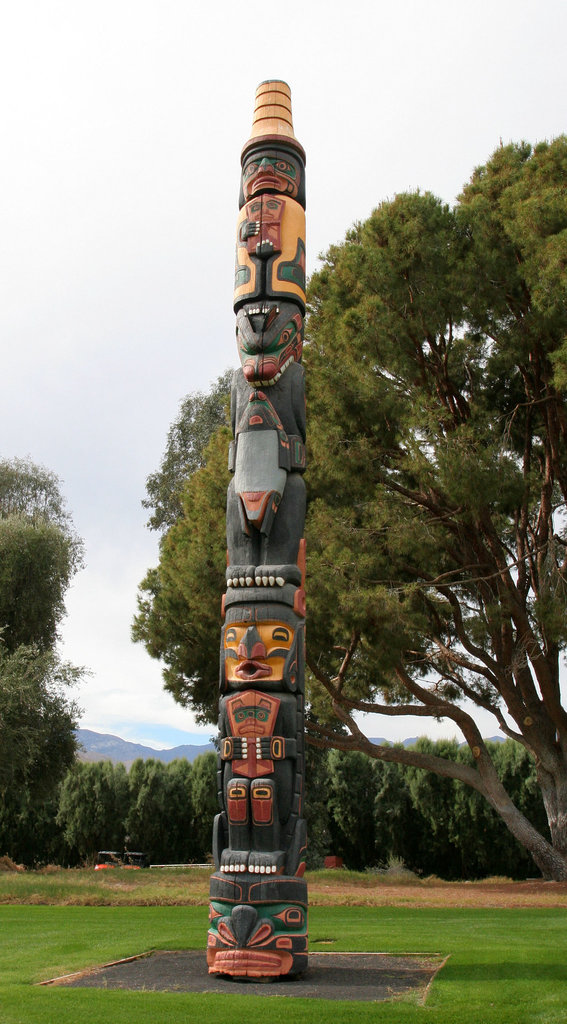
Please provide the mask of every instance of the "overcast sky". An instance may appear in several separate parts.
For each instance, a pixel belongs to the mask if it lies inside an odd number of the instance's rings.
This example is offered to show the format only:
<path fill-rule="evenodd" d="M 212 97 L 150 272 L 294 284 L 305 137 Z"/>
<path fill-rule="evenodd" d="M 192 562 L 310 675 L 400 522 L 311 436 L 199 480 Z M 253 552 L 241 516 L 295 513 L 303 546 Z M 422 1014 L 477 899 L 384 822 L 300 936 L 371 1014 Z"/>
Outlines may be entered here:
<path fill-rule="evenodd" d="M 2 343 L 0 382 L 0 458 L 28 457 L 56 472 L 86 551 L 86 566 L 69 593 L 62 654 L 93 673 L 78 693 L 84 727 L 166 747 L 199 731 L 204 742 L 212 730 L 196 730 L 193 718 L 161 690 L 161 667 L 129 639 L 138 583 L 157 558 L 157 536 L 144 528 L 147 514 L 141 507 L 146 477 L 158 467 L 169 426 L 185 393 L 206 389 L 224 369 L 237 364 L 232 296 L 240 150 L 250 133 L 256 84 L 267 78 L 283 78 L 291 86 L 295 131 L 307 154 L 308 271 L 315 269 L 316 257 L 382 200 L 407 189 L 430 190 L 451 203 L 477 164 L 483 163 L 501 142 L 550 139 L 565 131 L 567 7 L 565 0 L 435 0 L 420 2 L 306 0 L 300 5 L 169 0 L 21 0 L 5 9 L 0 21 L 1 152 L 0 169 L 0 324 Z M 426 731 L 421 720 L 373 721 L 369 733 L 396 739 Z"/>

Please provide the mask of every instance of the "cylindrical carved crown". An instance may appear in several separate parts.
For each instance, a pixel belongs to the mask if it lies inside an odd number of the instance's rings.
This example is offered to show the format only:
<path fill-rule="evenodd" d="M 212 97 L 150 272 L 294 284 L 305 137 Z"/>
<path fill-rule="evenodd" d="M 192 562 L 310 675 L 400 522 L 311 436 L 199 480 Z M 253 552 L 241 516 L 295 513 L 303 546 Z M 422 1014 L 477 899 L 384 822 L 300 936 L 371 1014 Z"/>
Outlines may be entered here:
<path fill-rule="evenodd" d="M 256 91 L 254 114 L 251 136 L 242 149 L 242 162 L 249 150 L 260 142 L 280 142 L 298 151 L 304 161 L 305 153 L 303 148 L 295 137 L 294 133 L 291 106 L 291 93 L 290 88 L 285 82 L 277 80 L 269 80 L 260 84 Z"/>

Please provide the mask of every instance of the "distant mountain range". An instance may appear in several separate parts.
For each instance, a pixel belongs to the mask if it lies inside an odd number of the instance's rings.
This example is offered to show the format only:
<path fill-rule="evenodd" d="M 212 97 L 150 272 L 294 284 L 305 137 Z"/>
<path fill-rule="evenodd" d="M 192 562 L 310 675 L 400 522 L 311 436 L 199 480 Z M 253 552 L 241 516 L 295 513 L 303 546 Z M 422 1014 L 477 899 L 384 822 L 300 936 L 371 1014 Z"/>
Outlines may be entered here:
<path fill-rule="evenodd" d="M 161 750 L 124 740 L 111 734 L 102 734 L 86 729 L 76 729 L 76 735 L 79 746 L 79 759 L 86 762 L 109 760 L 122 763 L 127 767 L 140 758 L 144 760 L 152 758 L 167 763 L 180 758 L 185 758 L 191 762 L 200 754 L 215 750 L 214 744 L 210 742 L 202 745 L 192 744 L 185 744 Z M 417 736 L 403 740 L 404 747 L 411 747 L 417 742 Z M 370 741 L 378 745 L 389 745 L 391 741 L 374 737 Z M 496 736 L 489 738 L 495 742 L 503 742 L 503 737 Z"/>
<path fill-rule="evenodd" d="M 124 763 L 127 768 L 136 760 L 140 758 L 144 760 L 152 758 L 167 763 L 180 758 L 185 758 L 192 762 L 198 755 L 215 749 L 211 742 L 202 745 L 186 744 L 167 749 L 159 750 L 141 744 L 130 742 L 111 734 L 102 734 L 86 729 L 76 729 L 76 736 L 79 746 L 79 760 L 90 762 L 105 760 Z"/>

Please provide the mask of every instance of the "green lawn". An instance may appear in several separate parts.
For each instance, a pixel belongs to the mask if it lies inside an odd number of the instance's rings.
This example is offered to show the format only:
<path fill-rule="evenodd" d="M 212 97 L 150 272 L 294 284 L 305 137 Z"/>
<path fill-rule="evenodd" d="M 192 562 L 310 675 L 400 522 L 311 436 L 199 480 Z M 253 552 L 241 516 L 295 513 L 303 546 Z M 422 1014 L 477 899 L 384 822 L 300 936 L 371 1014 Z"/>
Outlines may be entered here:
<path fill-rule="evenodd" d="M 563 1024 L 567 1019 L 567 921 L 564 909 L 459 910 L 449 909 L 314 907 L 310 914 L 310 943 L 313 950 L 449 953 L 450 959 L 433 984 L 425 1007 L 408 1000 L 389 1003 L 353 1003 L 238 995 L 197 995 L 34 987 L 41 980 L 152 949 L 204 948 L 208 914 L 205 907 L 135 907 L 1 906 L 0 911 L 0 1024 L 189 1024 L 240 1024 L 250 1015 L 273 1024 L 309 1024 L 328 1020 L 361 1024 Z M 336 940 L 333 944 L 318 945 L 317 939 Z"/>

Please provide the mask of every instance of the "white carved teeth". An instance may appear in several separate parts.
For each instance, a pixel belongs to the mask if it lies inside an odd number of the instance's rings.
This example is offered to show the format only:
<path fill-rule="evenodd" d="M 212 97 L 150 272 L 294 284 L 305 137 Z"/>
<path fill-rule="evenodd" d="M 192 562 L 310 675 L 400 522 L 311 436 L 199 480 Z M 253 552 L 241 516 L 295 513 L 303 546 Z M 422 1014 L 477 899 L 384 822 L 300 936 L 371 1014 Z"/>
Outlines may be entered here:
<path fill-rule="evenodd" d="M 227 588 L 250 587 L 275 586 L 282 587 L 287 583 L 283 576 L 267 575 L 258 575 L 254 576 L 250 575 L 244 576 L 234 576 L 227 579 Z"/>

